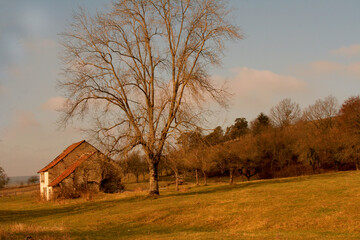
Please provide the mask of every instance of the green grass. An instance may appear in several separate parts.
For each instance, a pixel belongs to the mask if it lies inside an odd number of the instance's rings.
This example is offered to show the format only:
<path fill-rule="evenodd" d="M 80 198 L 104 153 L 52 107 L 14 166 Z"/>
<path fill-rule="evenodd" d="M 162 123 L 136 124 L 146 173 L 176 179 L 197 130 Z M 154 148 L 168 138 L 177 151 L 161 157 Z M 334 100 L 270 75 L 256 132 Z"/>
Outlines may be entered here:
<path fill-rule="evenodd" d="M 158 199 L 147 198 L 145 192 L 137 192 L 118 194 L 99 194 L 91 201 L 80 199 L 71 200 L 61 203 L 52 202 L 44 203 L 37 201 L 33 194 L 25 194 L 20 196 L 0 198 L 0 239 L 22 239 L 29 234 L 36 239 L 194 239 L 360 239 L 360 172 L 341 172 L 336 173 L 272 180 L 263 180 L 238 183 L 234 186 L 218 183 L 212 183 L 208 186 L 199 186 L 189 185 L 183 186 L 183 192 L 176 192 L 172 189 L 164 190 Z M 136 184 L 131 184 L 131 188 L 136 189 Z"/>

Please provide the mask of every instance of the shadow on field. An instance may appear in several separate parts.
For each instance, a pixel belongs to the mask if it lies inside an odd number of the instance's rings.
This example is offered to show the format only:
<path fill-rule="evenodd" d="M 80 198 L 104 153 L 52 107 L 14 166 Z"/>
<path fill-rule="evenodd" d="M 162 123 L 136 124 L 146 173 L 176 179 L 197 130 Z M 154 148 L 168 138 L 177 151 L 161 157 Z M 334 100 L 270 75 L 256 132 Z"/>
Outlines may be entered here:
<path fill-rule="evenodd" d="M 263 180 L 257 180 L 246 182 L 239 182 L 232 185 L 225 185 L 215 186 L 211 185 L 207 186 L 203 186 L 193 187 L 191 191 L 187 192 L 181 192 L 171 193 L 164 196 L 164 197 L 171 196 L 187 196 L 192 195 L 207 194 L 227 192 L 231 191 L 235 189 L 242 189 L 262 187 L 271 186 L 280 183 L 289 183 L 302 182 L 307 181 L 310 177 L 312 178 L 317 175 L 313 175 L 309 176 L 298 177 L 288 178 L 277 179 Z"/>
<path fill-rule="evenodd" d="M 178 226 L 171 225 L 171 226 L 151 224 L 146 225 L 142 224 L 128 223 L 119 224 L 104 226 L 95 230 L 90 230 L 78 231 L 71 233 L 72 237 L 78 237 L 82 239 L 137 239 L 143 237 L 143 236 L 160 235 L 164 236 L 173 234 L 177 235 L 180 233 L 185 233 L 187 234 L 203 232 L 212 232 L 215 230 L 205 227 L 193 227 L 177 225 Z"/>
<path fill-rule="evenodd" d="M 141 196 L 134 196 L 121 199 L 105 200 L 91 202 L 87 202 L 65 205 L 51 205 L 40 209 L 22 210 L 0 210 L 0 223 L 19 222 L 24 222 L 33 220 L 35 218 L 58 218 L 71 215 L 79 215 L 88 212 L 115 207 L 117 205 L 123 203 L 132 203 L 135 201 L 153 201 L 154 199 Z M 212 185 L 205 187 L 204 186 L 194 187 L 188 192 L 177 192 L 161 195 L 160 194 L 160 199 L 162 199 L 174 196 L 185 196 L 207 194 L 228 192 L 237 189 L 245 189 L 270 186 L 280 183 L 302 182 L 314 177 L 315 176 L 307 176 L 303 177 L 266 180 L 259 180 L 247 182 L 242 182 L 232 185 Z"/>
<path fill-rule="evenodd" d="M 101 209 L 105 209 L 113 207 L 120 203 L 124 203 L 138 201 L 143 199 L 137 196 L 122 199 L 106 200 L 103 201 L 85 202 L 69 205 L 52 205 L 45 207 L 47 208 L 32 210 L 0 210 L 0 223 L 15 222 L 25 222 L 28 220 L 32 220 L 35 218 L 40 218 L 44 217 L 49 218 L 55 218 L 77 214 L 81 214 L 92 211 Z"/>

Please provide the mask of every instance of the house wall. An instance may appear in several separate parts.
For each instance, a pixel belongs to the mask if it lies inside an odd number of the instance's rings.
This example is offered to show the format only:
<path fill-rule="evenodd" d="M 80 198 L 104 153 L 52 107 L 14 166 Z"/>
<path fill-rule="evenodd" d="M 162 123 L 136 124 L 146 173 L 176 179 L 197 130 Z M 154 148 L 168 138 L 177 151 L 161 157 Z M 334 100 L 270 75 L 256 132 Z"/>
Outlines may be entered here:
<path fill-rule="evenodd" d="M 50 200 L 52 191 L 52 187 L 49 187 L 48 184 L 50 183 L 49 180 L 49 174 L 46 170 L 46 172 L 41 172 L 40 175 L 40 190 L 41 196 L 47 200 Z"/>
<path fill-rule="evenodd" d="M 80 156 L 87 153 L 96 151 L 97 149 L 88 143 L 87 142 L 83 142 L 82 144 L 75 149 L 54 166 L 48 170 L 49 174 L 49 183 L 50 183 L 63 172 L 65 171 L 67 167 L 71 166 L 74 162 L 78 160 Z"/>
<path fill-rule="evenodd" d="M 100 190 L 100 186 L 106 172 L 107 168 L 109 168 L 108 163 L 109 165 L 109 161 L 103 154 L 98 152 L 93 155 L 87 159 L 72 173 L 60 183 L 57 187 L 66 187 L 75 188 L 84 187 L 93 191 L 97 192 Z"/>

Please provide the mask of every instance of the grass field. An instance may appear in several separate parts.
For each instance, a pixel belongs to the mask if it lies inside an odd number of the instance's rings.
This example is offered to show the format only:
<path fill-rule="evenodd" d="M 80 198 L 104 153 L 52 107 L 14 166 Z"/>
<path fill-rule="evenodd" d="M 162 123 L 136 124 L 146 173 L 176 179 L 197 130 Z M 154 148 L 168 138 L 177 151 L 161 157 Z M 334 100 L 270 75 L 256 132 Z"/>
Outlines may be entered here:
<path fill-rule="evenodd" d="M 263 180 L 238 183 L 234 186 L 218 183 L 212 183 L 208 186 L 185 185 L 181 192 L 176 192 L 172 189 L 163 190 L 159 199 L 146 198 L 146 192 L 131 192 L 119 194 L 99 194 L 90 201 L 82 199 L 69 200 L 61 203 L 52 202 L 44 203 L 39 202 L 33 194 L 25 194 L 18 196 L 0 198 L 0 239 L 23 239 L 27 236 L 31 236 L 35 239 L 194 239 L 360 239 L 360 172 L 342 172 L 336 173 L 272 180 Z"/>

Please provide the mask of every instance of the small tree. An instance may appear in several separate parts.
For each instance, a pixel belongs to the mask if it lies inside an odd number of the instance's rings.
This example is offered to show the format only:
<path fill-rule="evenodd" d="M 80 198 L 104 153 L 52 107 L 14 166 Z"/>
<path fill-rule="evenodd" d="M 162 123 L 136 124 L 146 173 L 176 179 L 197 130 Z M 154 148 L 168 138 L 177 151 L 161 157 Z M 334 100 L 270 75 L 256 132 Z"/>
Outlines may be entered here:
<path fill-rule="evenodd" d="M 244 136 L 237 141 L 232 143 L 231 144 L 231 149 L 233 149 L 233 151 L 237 156 L 239 160 L 238 159 L 237 167 L 241 175 L 245 176 L 246 177 L 248 181 L 260 171 L 260 163 L 259 158 L 260 160 L 260 154 L 258 151 L 256 144 L 256 136 L 249 134 L 245 136 Z"/>
<path fill-rule="evenodd" d="M 218 126 L 210 133 L 204 137 L 204 142 L 208 145 L 212 145 L 212 146 L 220 143 L 224 141 L 224 133 L 223 129 L 219 126 Z"/>
<path fill-rule="evenodd" d="M 236 170 L 239 169 L 240 159 L 239 155 L 234 150 L 228 143 L 227 143 L 213 147 L 213 151 L 210 151 L 213 153 L 211 157 L 216 164 L 219 169 L 223 172 L 228 171 L 229 173 L 229 184 L 231 185 L 233 184 L 234 176 Z"/>
<path fill-rule="evenodd" d="M 246 119 L 244 118 L 237 118 L 236 117 L 235 122 L 232 126 L 228 127 L 225 134 L 225 138 L 228 140 L 236 139 L 237 138 L 241 136 L 246 134 L 248 131 L 248 123 Z"/>
<path fill-rule="evenodd" d="M 195 131 L 191 131 L 182 133 L 178 139 L 178 143 L 183 151 L 187 153 L 185 159 L 185 165 L 186 165 L 188 169 L 192 169 L 195 173 L 195 177 L 196 185 L 199 185 L 199 172 L 201 168 L 202 164 L 202 160 L 198 156 L 197 152 L 208 145 L 210 145 L 205 143 L 203 134 L 202 133 L 201 129 L 197 128 Z"/>
<path fill-rule="evenodd" d="M 179 191 L 179 187 L 180 177 L 181 172 L 185 169 L 185 158 L 186 154 L 184 151 L 184 149 L 181 149 L 177 150 L 173 150 L 171 151 L 166 155 L 164 160 L 167 167 L 168 167 L 174 172 L 175 180 L 175 187 L 176 191 Z"/>
<path fill-rule="evenodd" d="M 255 135 L 259 134 L 263 131 L 270 126 L 270 120 L 268 116 L 263 113 L 260 113 L 257 117 L 257 118 L 252 121 L 250 125 L 250 128 L 253 134 Z"/>
<path fill-rule="evenodd" d="M 125 161 L 127 162 L 127 167 L 128 171 L 134 175 L 138 184 L 139 181 L 139 175 L 143 173 L 147 170 L 147 166 L 146 162 L 142 159 L 140 154 L 138 154 L 140 153 L 136 151 L 131 153 L 130 153 Z"/>
<path fill-rule="evenodd" d="M 215 164 L 215 163 L 212 157 L 213 153 L 213 148 L 205 146 L 198 146 L 198 147 L 191 150 L 192 151 L 187 154 L 187 160 L 193 168 L 200 170 L 203 174 L 204 181 L 204 185 L 207 185 L 207 178 L 210 171 L 214 168 Z M 198 186 L 198 181 L 197 184 Z"/>
<path fill-rule="evenodd" d="M 4 188 L 7 184 L 9 181 L 9 179 L 4 170 L 1 166 L 0 168 L 0 189 Z"/>
<path fill-rule="evenodd" d="M 28 185 L 33 184 L 35 184 L 39 182 L 39 180 L 38 176 L 32 176 L 28 179 L 27 183 Z"/>
<path fill-rule="evenodd" d="M 351 97 L 345 101 L 341 107 L 340 112 L 340 121 L 342 125 L 342 128 L 349 132 L 350 132 L 359 136 L 360 136 L 360 96 L 355 96 L 357 97 Z"/>

